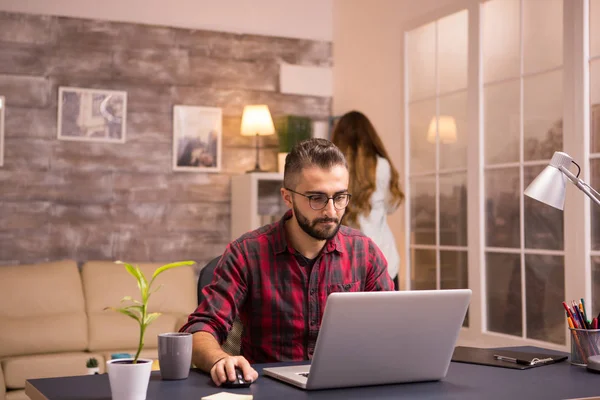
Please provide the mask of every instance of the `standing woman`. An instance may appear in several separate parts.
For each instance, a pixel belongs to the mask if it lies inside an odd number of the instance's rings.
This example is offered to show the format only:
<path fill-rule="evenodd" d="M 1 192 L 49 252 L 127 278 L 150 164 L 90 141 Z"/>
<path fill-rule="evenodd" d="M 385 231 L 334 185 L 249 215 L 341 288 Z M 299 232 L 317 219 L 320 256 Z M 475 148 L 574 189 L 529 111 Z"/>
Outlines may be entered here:
<path fill-rule="evenodd" d="M 344 154 L 348 162 L 350 179 L 349 190 L 352 195 L 352 200 L 348 205 L 344 219 L 344 223 L 360 230 L 378 245 L 386 258 L 388 263 L 388 271 L 394 282 L 397 291 L 398 289 L 398 271 L 400 259 L 393 234 L 387 222 L 387 215 L 395 211 L 403 200 L 405 196 L 399 186 L 399 174 L 391 162 L 382 142 L 370 121 L 365 115 L 357 111 L 351 111 L 342 116 L 337 123 L 333 133 L 332 141 Z"/>

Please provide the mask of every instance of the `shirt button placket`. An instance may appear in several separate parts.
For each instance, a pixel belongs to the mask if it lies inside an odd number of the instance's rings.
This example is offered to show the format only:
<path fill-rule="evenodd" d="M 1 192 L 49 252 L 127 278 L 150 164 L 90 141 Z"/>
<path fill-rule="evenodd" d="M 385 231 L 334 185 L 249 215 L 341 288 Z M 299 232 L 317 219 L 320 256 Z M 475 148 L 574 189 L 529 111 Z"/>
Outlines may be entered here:
<path fill-rule="evenodd" d="M 313 288 L 311 289 L 310 290 L 310 313 L 309 318 L 311 327 L 311 331 L 316 330 L 316 326 L 318 321 L 317 315 L 318 317 L 319 303 L 317 293 L 317 289 Z"/>
<path fill-rule="evenodd" d="M 314 264 L 309 280 L 309 287 L 308 322 L 309 325 L 308 330 L 308 336 L 307 347 L 306 349 L 308 358 L 311 359 L 314 351 L 318 334 L 318 325 L 320 308 L 319 303 L 319 292 L 318 288 L 319 282 L 319 273 L 318 273 L 321 263 L 321 257 L 319 257 Z"/>
<path fill-rule="evenodd" d="M 319 309 L 318 290 L 315 288 L 311 288 L 309 291 L 310 298 L 309 305 L 309 339 L 307 349 L 309 359 L 312 359 L 316 342 L 316 338 L 318 335 L 318 321 Z"/>

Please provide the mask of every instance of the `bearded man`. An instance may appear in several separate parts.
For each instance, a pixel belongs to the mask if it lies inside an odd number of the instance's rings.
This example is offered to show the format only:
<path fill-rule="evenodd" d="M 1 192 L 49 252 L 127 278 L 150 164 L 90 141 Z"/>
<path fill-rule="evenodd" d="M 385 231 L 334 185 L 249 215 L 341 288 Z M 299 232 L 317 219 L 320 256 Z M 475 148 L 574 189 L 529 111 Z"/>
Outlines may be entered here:
<path fill-rule="evenodd" d="M 286 158 L 281 196 L 289 209 L 280 221 L 247 233 L 228 245 L 215 270 L 213 282 L 203 289 L 204 299 L 190 316 L 180 331 L 193 333 L 193 363 L 199 368 L 209 373 L 217 386 L 236 377 L 235 368 L 241 369 L 246 380 L 253 381 L 259 376 L 250 364 L 284 361 L 310 360 L 313 354 L 328 295 L 334 292 L 381 291 L 394 290 L 394 284 L 388 273 L 386 258 L 373 241 L 357 230 L 341 225 L 342 218 L 352 195 L 348 192 L 349 178 L 348 166 L 342 152 L 330 141 L 323 139 L 310 139 L 297 144 Z M 220 348 L 237 316 L 243 325 L 240 355 L 230 355 Z"/>

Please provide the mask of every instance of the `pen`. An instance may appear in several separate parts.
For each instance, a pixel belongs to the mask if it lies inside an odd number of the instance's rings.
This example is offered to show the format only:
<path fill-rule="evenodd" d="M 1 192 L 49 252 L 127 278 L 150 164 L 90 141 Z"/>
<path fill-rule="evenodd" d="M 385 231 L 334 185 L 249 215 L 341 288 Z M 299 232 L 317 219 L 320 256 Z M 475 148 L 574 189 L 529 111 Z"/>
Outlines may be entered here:
<path fill-rule="evenodd" d="M 577 320 L 580 329 L 587 329 L 584 319 L 578 305 L 577 305 L 575 301 L 573 301 L 572 304 L 573 310 L 573 314 Z"/>
<path fill-rule="evenodd" d="M 583 315 L 586 321 L 588 321 L 588 318 L 587 313 L 585 307 L 585 302 L 583 298 L 580 299 L 581 303 L 580 302 Z"/>
<path fill-rule="evenodd" d="M 576 346 L 579 351 L 582 360 L 586 360 L 585 353 L 580 343 L 578 335 L 576 331 L 572 331 L 573 333 L 573 339 L 575 340 Z M 571 318 L 569 316 L 568 321 L 569 328 L 574 329 L 574 324 Z"/>
<path fill-rule="evenodd" d="M 582 303 L 579 303 L 578 308 L 580 315 L 584 322 L 585 327 L 588 329 L 589 329 L 588 322 L 587 324 L 587 319 L 586 317 L 584 308 Z"/>
<path fill-rule="evenodd" d="M 570 317 L 574 326 L 572 327 L 576 328 L 580 328 L 579 327 L 577 324 L 577 322 L 572 312 L 566 303 L 567 302 L 562 302 L 562 304 L 566 311 L 568 316 Z"/>
<path fill-rule="evenodd" d="M 531 362 L 526 360 L 523 360 L 515 358 L 498 355 L 494 355 L 494 358 L 498 360 L 503 361 L 510 362 L 523 365 L 531 365 Z"/>
<path fill-rule="evenodd" d="M 578 307 L 579 315 L 582 321 L 583 321 L 583 325 L 584 329 L 591 329 L 591 325 L 587 320 L 584 303 L 583 303 L 583 299 L 581 299 L 582 302 L 580 303 L 579 303 Z"/>

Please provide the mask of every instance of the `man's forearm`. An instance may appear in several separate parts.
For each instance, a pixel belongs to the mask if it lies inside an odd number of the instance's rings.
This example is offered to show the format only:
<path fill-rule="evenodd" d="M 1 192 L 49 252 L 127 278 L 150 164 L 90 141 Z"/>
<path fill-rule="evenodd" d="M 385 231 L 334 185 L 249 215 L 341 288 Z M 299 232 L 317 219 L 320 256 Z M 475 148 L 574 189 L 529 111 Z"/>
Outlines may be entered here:
<path fill-rule="evenodd" d="M 216 339 L 209 332 L 200 331 L 193 334 L 193 350 L 192 361 L 195 366 L 206 372 L 209 372 L 214 363 L 220 359 L 229 355 L 221 349 L 221 347 Z"/>

